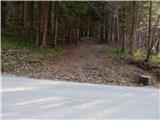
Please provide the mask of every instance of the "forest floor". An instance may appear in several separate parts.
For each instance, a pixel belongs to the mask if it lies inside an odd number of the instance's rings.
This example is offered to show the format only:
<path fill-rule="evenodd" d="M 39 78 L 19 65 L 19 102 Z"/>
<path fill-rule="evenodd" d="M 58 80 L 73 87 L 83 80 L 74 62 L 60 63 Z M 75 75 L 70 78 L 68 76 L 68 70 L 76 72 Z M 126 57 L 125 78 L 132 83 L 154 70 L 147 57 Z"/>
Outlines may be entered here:
<path fill-rule="evenodd" d="M 91 44 L 81 43 L 78 47 L 74 47 L 67 49 L 63 50 L 57 54 L 56 55 L 51 53 L 49 55 L 47 54 L 42 54 L 35 52 L 33 52 L 25 48 L 24 48 L 20 50 L 16 50 L 16 54 L 15 55 L 15 50 L 11 49 L 3 49 L 3 44 L 2 47 L 2 71 L 5 73 L 31 77 L 38 78 L 44 78 L 53 80 L 74 81 L 81 82 L 85 82 L 99 84 L 112 84 L 130 86 L 137 86 L 138 76 L 141 75 L 148 75 L 152 76 L 151 86 L 160 87 L 160 81 L 156 75 L 157 74 L 142 69 L 136 66 L 128 64 L 127 61 L 115 58 L 106 53 L 104 49 L 104 45 L 100 44 Z M 17 61 L 18 58 L 18 63 Z"/>
<path fill-rule="evenodd" d="M 37 74 L 32 75 L 37 76 L 41 78 L 46 78 L 51 79 L 72 81 L 83 82 L 95 83 L 106 84 L 128 85 L 137 85 L 136 80 L 138 80 L 138 76 L 143 74 L 152 76 L 152 80 L 153 80 L 152 84 L 154 85 L 158 85 L 158 79 L 155 74 L 151 73 L 150 73 L 135 66 L 127 64 L 127 62 L 119 59 L 115 59 L 115 58 L 108 55 L 106 53 L 104 50 L 104 46 L 102 45 L 81 44 L 78 48 L 74 48 L 64 52 L 61 56 L 56 57 L 53 61 L 52 57 L 50 60 L 46 60 L 44 64 L 45 64 L 45 69 Z"/>

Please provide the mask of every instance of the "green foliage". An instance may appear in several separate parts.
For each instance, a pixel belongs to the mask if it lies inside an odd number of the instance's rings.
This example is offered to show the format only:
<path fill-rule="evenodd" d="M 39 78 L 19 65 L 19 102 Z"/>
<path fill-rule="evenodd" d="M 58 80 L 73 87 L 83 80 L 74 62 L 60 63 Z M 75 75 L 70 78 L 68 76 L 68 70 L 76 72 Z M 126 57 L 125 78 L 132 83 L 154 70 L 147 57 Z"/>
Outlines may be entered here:
<path fill-rule="evenodd" d="M 65 2 L 60 2 L 59 5 L 60 10 L 59 12 L 60 14 L 67 22 L 68 23 L 73 27 L 74 27 L 78 24 L 75 24 L 81 22 L 80 17 L 81 17 L 86 14 L 86 13 L 88 9 L 88 5 L 83 2 L 79 2 L 73 1 L 67 2 L 63 1 Z"/>
<path fill-rule="evenodd" d="M 23 49 L 27 49 L 32 51 L 33 52 L 37 52 L 43 54 L 54 54 L 56 53 L 55 49 L 51 48 L 37 48 L 32 44 L 27 42 L 20 37 L 14 34 L 2 34 L 1 39 L 2 50 L 4 47 L 4 49 L 9 48 L 15 49 L 19 50 L 18 49 L 20 50 Z"/>
<path fill-rule="evenodd" d="M 153 53 L 151 57 L 151 63 L 152 65 L 160 67 L 160 53 L 156 54 L 158 53 Z"/>
<path fill-rule="evenodd" d="M 143 61 L 146 57 L 147 52 L 146 48 L 138 48 L 138 49 L 134 51 L 133 55 L 131 57 L 133 60 L 138 61 Z M 157 66 L 160 67 L 160 53 L 156 54 L 158 53 L 153 52 L 151 56 L 150 64 L 153 66 Z"/>
<path fill-rule="evenodd" d="M 138 60 L 142 61 L 143 60 L 145 59 L 147 51 L 145 48 L 139 48 L 135 50 L 134 51 L 132 56 L 130 56 L 132 59 L 137 61 Z"/>
<path fill-rule="evenodd" d="M 18 49 L 25 48 L 33 48 L 33 45 L 32 45 L 28 43 L 18 36 L 14 34 L 2 34 L 1 37 L 1 42 L 2 48 L 14 48 Z"/>
<path fill-rule="evenodd" d="M 112 47 L 105 45 L 104 47 L 104 51 L 111 56 L 114 57 L 122 59 L 128 59 L 129 55 L 127 53 L 121 52 L 120 53 L 120 49 L 118 53 L 117 51 L 117 48 Z"/>
<path fill-rule="evenodd" d="M 132 56 L 129 55 L 129 54 L 122 52 L 117 52 L 117 48 L 111 47 L 105 45 L 104 47 L 104 51 L 111 56 L 114 57 L 126 60 L 130 58 L 133 60 L 138 61 L 144 61 L 144 60 L 146 56 L 146 52 L 147 52 L 146 48 L 139 48 L 135 50 L 134 51 Z M 154 52 L 155 53 L 152 53 L 150 62 L 149 64 L 153 65 L 151 66 L 156 66 L 160 67 L 160 53 L 158 53 L 158 54 Z"/>

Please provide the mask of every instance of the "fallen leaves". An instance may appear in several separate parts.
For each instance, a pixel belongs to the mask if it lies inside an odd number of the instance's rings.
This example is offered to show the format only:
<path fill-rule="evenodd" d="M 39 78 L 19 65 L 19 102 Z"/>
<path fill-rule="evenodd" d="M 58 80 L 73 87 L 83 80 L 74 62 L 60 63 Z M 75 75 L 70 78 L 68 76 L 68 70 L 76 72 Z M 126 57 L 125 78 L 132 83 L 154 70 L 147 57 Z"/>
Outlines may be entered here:
<path fill-rule="evenodd" d="M 59 54 L 55 55 L 49 54 L 49 55 L 42 53 L 30 50 L 31 49 L 18 49 L 8 48 L 2 49 L 2 71 L 19 75 L 23 75 L 31 77 L 41 78 L 45 78 L 55 80 L 77 81 L 78 82 L 86 82 L 98 84 L 111 84 L 122 85 L 133 86 L 137 85 L 135 81 L 139 75 L 144 74 L 150 74 L 148 72 L 137 67 L 132 65 L 128 65 L 127 63 L 122 60 L 116 59 L 110 56 L 103 52 L 103 46 L 101 45 L 92 45 L 82 44 L 77 48 L 73 48 L 65 50 L 64 50 Z M 154 80 L 153 80 L 151 85 L 156 86 L 159 84 L 156 77 L 154 75 L 150 75 L 152 76 Z"/>

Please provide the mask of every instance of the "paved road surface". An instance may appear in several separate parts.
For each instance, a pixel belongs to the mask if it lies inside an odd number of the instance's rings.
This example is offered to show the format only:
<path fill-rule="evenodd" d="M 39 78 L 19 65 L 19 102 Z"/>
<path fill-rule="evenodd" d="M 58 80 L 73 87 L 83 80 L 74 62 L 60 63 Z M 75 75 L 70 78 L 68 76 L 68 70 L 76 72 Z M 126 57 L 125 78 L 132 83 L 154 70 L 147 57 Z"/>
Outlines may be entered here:
<path fill-rule="evenodd" d="M 119 86 L 103 85 L 99 85 L 80 83 L 69 82 L 53 81 L 43 80 L 39 80 L 23 77 L 19 77 L 4 75 L 2 75 L 2 91 L 1 89 L 2 97 L 2 118 L 5 119 L 26 119 L 77 119 L 75 118 L 84 119 L 82 118 L 91 119 L 125 119 L 123 118 L 129 119 L 133 118 L 134 119 L 159 119 L 159 97 L 160 93 L 159 89 L 153 88 L 124 87 Z"/>

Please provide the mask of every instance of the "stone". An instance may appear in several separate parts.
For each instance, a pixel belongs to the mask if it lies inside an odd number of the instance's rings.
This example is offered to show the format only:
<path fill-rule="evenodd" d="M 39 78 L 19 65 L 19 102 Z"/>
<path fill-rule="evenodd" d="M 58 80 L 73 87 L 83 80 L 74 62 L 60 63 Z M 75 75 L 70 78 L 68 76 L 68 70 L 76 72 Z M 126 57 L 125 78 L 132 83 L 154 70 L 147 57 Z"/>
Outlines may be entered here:
<path fill-rule="evenodd" d="M 151 78 L 151 76 L 141 75 L 140 74 L 139 81 L 140 86 L 141 84 L 145 85 L 149 85 Z"/>

